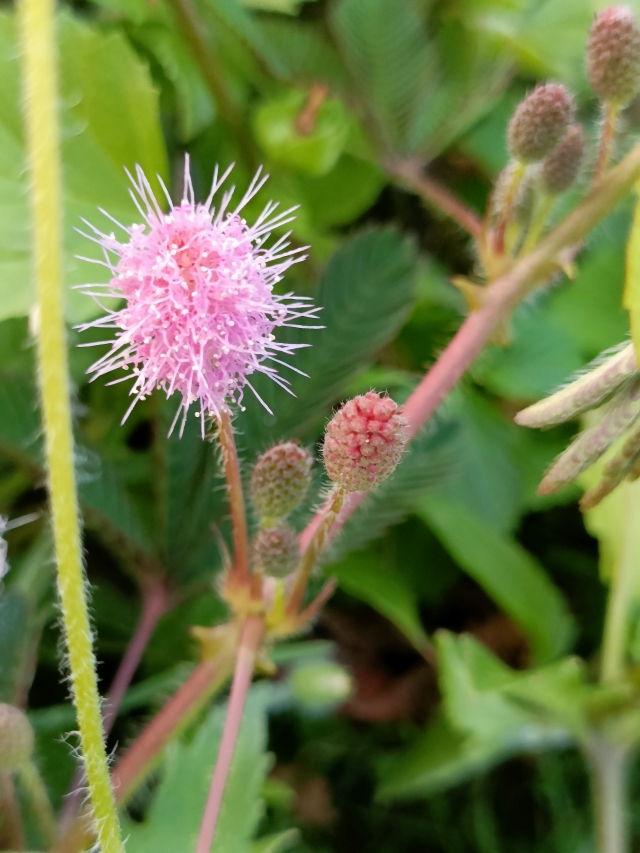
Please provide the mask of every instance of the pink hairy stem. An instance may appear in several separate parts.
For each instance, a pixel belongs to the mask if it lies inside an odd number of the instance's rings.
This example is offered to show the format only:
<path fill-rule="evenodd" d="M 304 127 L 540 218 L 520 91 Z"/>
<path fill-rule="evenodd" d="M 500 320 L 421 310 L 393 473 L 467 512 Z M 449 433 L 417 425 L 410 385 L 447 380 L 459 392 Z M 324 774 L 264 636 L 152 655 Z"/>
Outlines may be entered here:
<path fill-rule="evenodd" d="M 217 758 L 208 795 L 195 853 L 210 853 L 214 838 L 219 814 L 241 722 L 244 707 L 253 674 L 256 655 L 261 643 L 265 628 L 262 616 L 249 616 L 243 625 L 225 722 Z"/>
<path fill-rule="evenodd" d="M 486 287 L 482 306 L 468 316 L 436 362 L 408 399 L 402 409 L 402 414 L 408 425 L 407 432 L 410 440 L 416 435 L 488 343 L 494 333 L 529 293 L 556 273 L 565 253 L 580 244 L 596 224 L 612 211 L 640 177 L 640 144 L 638 144 L 592 188 L 583 201 L 572 211 L 528 254 L 518 260 L 510 270 Z M 334 537 L 365 497 L 365 493 L 351 494 L 333 525 L 330 536 Z M 321 509 L 300 536 L 302 545 L 309 542 L 320 520 Z"/>
<path fill-rule="evenodd" d="M 233 580 L 239 585 L 249 584 L 250 571 L 249 562 L 249 542 L 241 477 L 239 463 L 230 416 L 228 412 L 224 411 L 220 414 L 218 435 L 221 446 L 232 520 L 234 549 L 234 561 L 232 571 Z"/>
<path fill-rule="evenodd" d="M 108 693 L 103 716 L 103 731 L 106 739 L 110 733 L 117 716 L 119 708 L 159 620 L 170 608 L 170 595 L 163 581 L 155 577 L 142 579 L 142 611 L 134 633 L 126 649 Z M 83 798 L 84 774 L 82 768 L 78 767 L 74 775 L 71 786 L 60 815 L 59 823 L 61 834 L 68 829 L 78 812 Z"/>

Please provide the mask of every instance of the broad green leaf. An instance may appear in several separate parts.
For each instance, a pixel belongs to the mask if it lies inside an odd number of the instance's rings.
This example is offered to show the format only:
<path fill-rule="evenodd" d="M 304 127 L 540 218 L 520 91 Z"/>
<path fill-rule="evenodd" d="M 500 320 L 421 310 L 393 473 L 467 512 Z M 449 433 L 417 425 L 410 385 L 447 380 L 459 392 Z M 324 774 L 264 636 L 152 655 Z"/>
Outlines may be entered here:
<path fill-rule="evenodd" d="M 128 853 L 173 853 L 180 849 L 194 849 L 226 714 L 226 706 L 217 706 L 212 710 L 189 743 L 174 743 L 167 749 L 162 780 L 143 824 L 127 823 Z M 212 853 L 248 853 L 262 810 L 260 790 L 269 768 L 269 758 L 265 752 L 267 741 L 266 712 L 271 693 L 271 685 L 259 685 L 251 691 L 246 704 L 220 814 Z"/>
<path fill-rule="evenodd" d="M 326 99 L 320 107 L 312 131 L 303 133 L 297 129 L 296 122 L 305 105 L 306 93 L 293 89 L 276 98 L 262 103 L 253 116 L 253 128 L 256 139 L 269 159 L 276 163 L 316 177 L 327 174 L 336 164 L 344 148 L 349 134 L 350 118 L 340 100 Z"/>
<path fill-rule="evenodd" d="M 270 50 L 278 55 L 278 71 L 283 80 L 291 83 L 308 85 L 319 80 L 325 80 L 333 89 L 341 91 L 346 88 L 348 76 L 339 54 L 331 44 L 322 26 L 312 21 L 289 21 L 271 16 L 261 21 L 261 28 L 270 45 Z"/>
<path fill-rule="evenodd" d="M 279 367 L 280 372 L 290 379 L 295 398 L 288 395 L 265 377 L 256 378 L 254 386 L 277 417 L 271 417 L 247 390 L 245 398 L 247 412 L 237 419 L 246 447 L 264 448 L 272 437 L 292 434 L 301 438 L 315 427 L 332 403 L 340 399 L 349 381 L 396 333 L 406 318 L 412 304 L 415 284 L 416 256 L 413 244 L 393 230 L 369 228 L 344 242 L 330 260 L 320 283 L 315 303 L 322 307 L 318 321 L 326 328 L 299 332 L 290 339 L 311 345 L 290 359 L 292 365 L 308 374 L 308 379 Z"/>
<path fill-rule="evenodd" d="M 629 313 L 631 334 L 637 354 L 640 353 L 640 198 L 637 198 L 631 228 L 628 239 L 626 251 L 626 261 L 625 282 L 623 294 L 623 306 Z M 636 196 L 638 196 L 639 188 L 637 185 L 636 190 Z"/>
<path fill-rule="evenodd" d="M 377 551 L 373 549 L 369 550 L 351 553 L 328 569 L 329 575 L 337 577 L 340 586 L 347 592 L 357 598 L 366 602 L 392 622 L 410 641 L 416 648 L 423 650 L 431 644 L 422 626 L 419 616 L 417 595 L 398 568 Z"/>
<path fill-rule="evenodd" d="M 464 507 L 441 498 L 427 496 L 420 502 L 419 513 L 461 568 L 477 581 L 502 609 L 518 623 L 530 640 L 536 658 L 540 663 L 555 658 L 568 646 L 573 633 L 573 622 L 563 598 L 536 560 L 516 542 L 493 531 Z"/>
<path fill-rule="evenodd" d="M 517 753 L 564 747 L 571 743 L 572 733 L 583 734 L 585 723 L 581 702 L 585 695 L 584 674 L 573 659 L 566 659 L 543 669 L 521 672 L 509 669 L 469 634 L 458 636 L 442 630 L 436 636 L 439 667 L 439 682 L 443 700 L 441 712 L 423 734 L 404 751 L 385 757 L 379 766 L 379 798 L 385 800 L 420 797 L 454 786 Z"/>
<path fill-rule="evenodd" d="M 106 268 L 76 260 L 76 253 L 101 260 L 102 255 L 98 247 L 74 231 L 82 216 L 110 232 L 113 226 L 95 210 L 100 205 L 125 225 L 140 218 L 128 195 L 128 181 L 123 169 L 140 164 L 154 182 L 156 172 L 166 176 L 167 165 L 158 116 L 157 97 L 148 73 L 122 36 L 115 32 L 103 33 L 63 13 L 58 18 L 61 102 L 65 255 L 65 282 L 69 286 L 89 281 L 104 281 L 108 275 Z M 30 257 L 30 231 L 24 155 L 17 39 L 15 18 L 5 12 L 0 17 L 0 59 L 3 67 L 0 94 L 0 317 L 20 316 L 29 312 L 33 299 L 32 272 Z M 66 298 L 68 319 L 77 321 L 100 312 L 92 300 L 69 288 Z"/>
<path fill-rule="evenodd" d="M 384 175 L 379 168 L 347 153 L 343 153 L 332 170 L 321 178 L 299 175 L 298 187 L 308 214 L 315 225 L 322 228 L 333 227 L 347 224 L 359 216 L 375 201 L 385 182 Z"/>
<path fill-rule="evenodd" d="M 386 756 L 379 762 L 378 771 L 380 782 L 377 792 L 378 799 L 384 801 L 420 798 L 454 786 L 489 769 L 511 755 L 510 750 L 504 741 L 468 737 L 453 728 L 441 712 L 425 731 L 421 733 L 409 747 L 398 754 Z"/>

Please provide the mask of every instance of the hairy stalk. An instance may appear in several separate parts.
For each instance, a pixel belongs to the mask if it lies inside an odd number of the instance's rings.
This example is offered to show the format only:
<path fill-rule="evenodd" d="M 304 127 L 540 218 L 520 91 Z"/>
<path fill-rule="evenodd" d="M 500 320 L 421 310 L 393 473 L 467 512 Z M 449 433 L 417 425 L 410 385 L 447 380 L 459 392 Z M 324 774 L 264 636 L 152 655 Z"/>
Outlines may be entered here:
<path fill-rule="evenodd" d="M 404 404 L 402 413 L 408 424 L 408 435 L 410 439 L 416 435 L 487 344 L 496 330 L 530 292 L 557 272 L 562 253 L 580 244 L 596 224 L 610 213 L 640 177 L 640 144 L 634 147 L 624 159 L 608 172 L 579 205 L 547 235 L 541 241 L 530 253 L 517 261 L 510 270 L 487 287 L 483 305 L 468 316 L 434 365 Z M 365 498 L 364 493 L 350 495 L 332 530 L 333 536 Z M 319 522 L 316 514 L 302 535 L 301 541 L 306 541 Z"/>
<path fill-rule="evenodd" d="M 103 853 L 122 853 L 123 847 L 108 771 L 85 590 L 73 462 L 74 457 L 63 307 L 61 248 L 61 199 L 59 133 L 57 111 L 57 74 L 53 0 L 21 0 L 18 7 L 22 41 L 22 64 L 25 97 L 24 106 L 28 159 L 32 189 L 33 236 L 39 312 L 38 358 L 52 521 L 58 572 L 58 585 L 82 750 L 100 846 Z"/>
<path fill-rule="evenodd" d="M 626 813 L 627 791 L 627 776 L 629 756 L 627 747 L 612 743 L 599 735 L 591 738 L 585 749 L 590 772 L 595 830 L 595 848 L 598 853 L 627 853 L 629 846 L 628 817 Z"/>
<path fill-rule="evenodd" d="M 520 188 L 525 172 L 525 164 L 521 161 L 516 161 L 513 166 L 509 182 L 502 205 L 498 213 L 495 229 L 494 242 L 495 251 L 500 255 L 504 254 L 505 248 L 505 238 L 507 226 L 509 224 Z"/>
<path fill-rule="evenodd" d="M 255 171 L 255 159 L 253 150 L 249 142 L 250 138 L 244 118 L 231 99 L 227 90 L 224 73 L 206 37 L 207 28 L 201 18 L 194 0 L 169 0 L 169 4 L 174 14 L 178 27 L 194 58 L 200 69 L 203 79 L 213 98 L 222 119 L 229 129 L 244 163 L 250 172 Z"/>
<path fill-rule="evenodd" d="M 533 219 L 519 253 L 520 257 L 528 254 L 538 243 L 546 224 L 547 220 L 555 199 L 553 196 L 545 195 L 540 201 L 535 212 Z"/>
<path fill-rule="evenodd" d="M 592 185 L 596 184 L 602 177 L 606 171 L 611 157 L 619 112 L 619 105 L 613 103 L 609 103 L 604 106 L 604 113 L 597 159 L 592 178 Z"/>
<path fill-rule="evenodd" d="M 346 496 L 345 490 L 336 485 L 320 512 L 318 521 L 306 546 L 296 572 L 294 585 L 287 603 L 286 612 L 292 616 L 296 614 L 300 608 L 313 569 L 328 537 L 333 527 Z"/>
<path fill-rule="evenodd" d="M 242 628 L 235 669 L 224 727 L 196 847 L 196 853 L 210 853 L 214 838 L 218 818 L 233 756 L 244 707 L 253 674 L 256 655 L 261 643 L 264 632 L 264 619 L 260 616 L 249 616 Z"/>
<path fill-rule="evenodd" d="M 56 833 L 56 825 L 54 815 L 48 795 L 38 771 L 33 762 L 29 761 L 20 768 L 19 777 L 21 785 L 26 793 L 38 823 L 42 842 L 47 849 L 53 843 Z"/>
<path fill-rule="evenodd" d="M 240 585 L 248 583 L 250 574 L 249 561 L 249 542 L 243 493 L 240 469 L 231 420 L 227 411 L 220 414 L 218 436 L 222 453 L 231 513 L 234 547 L 234 561 L 232 571 L 233 580 Z"/>
<path fill-rule="evenodd" d="M 457 223 L 475 239 L 481 238 L 482 224 L 480 217 L 454 194 L 431 177 L 423 173 L 421 164 L 414 161 L 402 161 L 388 164 L 386 168 L 388 173 L 406 187 L 422 197 L 425 201 L 439 209 Z"/>
<path fill-rule="evenodd" d="M 125 805 L 148 773 L 152 770 L 165 747 L 184 730 L 214 693 L 221 689 L 233 671 L 234 658 L 230 650 L 221 653 L 215 660 L 207 660 L 199 664 L 184 683 L 151 721 L 121 758 L 116 762 L 112 775 L 112 782 L 116 801 L 120 806 Z M 91 843 L 94 835 L 84 813 L 80 815 L 61 837 L 51 853 L 75 853 L 88 847 Z"/>
<path fill-rule="evenodd" d="M 626 650 L 629 634 L 631 609 L 640 578 L 640 481 L 625 485 L 627 500 L 623 539 L 618 564 L 611 583 L 604 625 L 601 670 L 601 681 L 608 683 L 617 681 L 624 675 Z"/>
<path fill-rule="evenodd" d="M 103 715 L 103 727 L 105 740 L 111 731 L 123 698 L 138 667 L 143 654 L 160 619 L 169 610 L 169 594 L 162 580 L 154 577 L 146 580 L 142 585 L 143 602 L 140 618 L 116 673 L 108 693 Z M 82 801 L 82 788 L 87 784 L 81 766 L 76 771 L 59 819 L 60 832 L 64 834 L 77 814 Z"/>

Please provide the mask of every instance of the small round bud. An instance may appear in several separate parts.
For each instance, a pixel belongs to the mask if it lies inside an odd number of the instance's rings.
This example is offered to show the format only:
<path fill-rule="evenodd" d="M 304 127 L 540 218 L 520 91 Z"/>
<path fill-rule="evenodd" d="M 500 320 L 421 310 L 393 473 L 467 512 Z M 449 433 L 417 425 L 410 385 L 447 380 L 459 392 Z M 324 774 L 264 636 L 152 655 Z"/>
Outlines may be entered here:
<path fill-rule="evenodd" d="M 398 413 L 398 407 L 393 400 L 371 391 L 364 395 L 351 399 L 338 410 L 327 427 L 323 450 L 325 464 L 329 478 L 349 492 L 370 490 L 376 487 L 393 472 L 401 458 L 406 442 L 405 422 Z"/>
<path fill-rule="evenodd" d="M 265 528 L 258 532 L 253 541 L 253 550 L 256 566 L 266 575 L 274 577 L 285 577 L 295 570 L 300 557 L 300 547 L 297 533 L 288 525 L 280 525 L 275 527 Z"/>
<path fill-rule="evenodd" d="M 253 470 L 251 481 L 251 492 L 253 503 L 260 517 L 264 519 L 283 519 L 303 502 L 311 483 L 311 470 L 313 458 L 310 452 L 293 442 L 286 442 L 275 445 L 258 457 Z"/>
<path fill-rule="evenodd" d="M 26 715 L 20 708 L 4 703 L 0 703 L 0 770 L 11 772 L 19 769 L 30 759 L 34 749 L 34 738 L 33 731 Z"/>
<path fill-rule="evenodd" d="M 575 108 L 573 97 L 563 84 L 550 83 L 542 85 L 538 85 L 518 106 L 510 122 L 508 130 L 508 147 L 511 155 L 524 163 L 538 162 L 550 154 L 562 138 L 570 121 L 573 117 Z"/>
<path fill-rule="evenodd" d="M 563 138 L 557 147 L 545 160 L 542 165 L 540 176 L 542 187 L 546 193 L 553 196 L 561 194 L 570 188 L 576 179 L 582 163 L 585 147 L 585 137 L 581 125 L 575 124 L 569 126 Z"/>
<path fill-rule="evenodd" d="M 595 93 L 602 101 L 614 103 L 623 106 L 629 103 L 640 90 L 640 30 L 631 10 L 627 6 L 618 5 L 607 8 L 597 14 L 589 32 L 586 64 L 589 81 Z"/>

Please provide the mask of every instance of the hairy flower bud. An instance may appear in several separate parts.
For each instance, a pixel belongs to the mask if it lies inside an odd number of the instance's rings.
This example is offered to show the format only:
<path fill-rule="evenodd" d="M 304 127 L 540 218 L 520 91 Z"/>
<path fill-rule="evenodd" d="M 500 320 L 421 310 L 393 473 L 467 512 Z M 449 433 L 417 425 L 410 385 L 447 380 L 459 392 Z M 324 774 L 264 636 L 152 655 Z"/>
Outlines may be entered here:
<path fill-rule="evenodd" d="M 324 459 L 328 475 L 336 483 L 347 491 L 363 491 L 375 488 L 393 472 L 401 458 L 406 442 L 405 422 L 398 413 L 398 407 L 394 401 L 371 391 L 364 395 L 355 397 L 340 408 L 328 424 L 323 449 Z"/>
<path fill-rule="evenodd" d="M 640 29 L 630 8 L 620 5 L 609 7 L 598 13 L 590 29 L 587 47 L 587 74 L 593 90 L 601 100 L 623 106 L 630 102 L 640 89 Z"/>
<path fill-rule="evenodd" d="M 254 506 L 262 519 L 275 520 L 284 518 L 299 506 L 306 496 L 311 483 L 311 469 L 314 459 L 309 451 L 292 442 L 285 442 L 274 446 L 258 457 L 253 470 L 251 481 L 251 493 Z"/>
<path fill-rule="evenodd" d="M 275 527 L 265 528 L 258 532 L 253 542 L 254 559 L 257 567 L 266 575 L 274 577 L 285 577 L 295 570 L 300 557 L 300 547 L 297 533 L 288 525 L 284 524 Z"/>
<path fill-rule="evenodd" d="M 34 735 L 30 724 L 25 713 L 17 707 L 4 703 L 0 703 L 0 770 L 11 772 L 17 770 L 29 760 L 33 752 L 34 746 Z"/>
<path fill-rule="evenodd" d="M 564 136 L 567 126 L 573 118 L 575 108 L 573 97 L 563 84 L 549 83 L 542 85 L 538 85 L 518 106 L 510 122 L 508 130 L 508 146 L 510 154 L 515 158 L 525 163 L 539 162 L 549 155 Z"/>
<path fill-rule="evenodd" d="M 568 190 L 577 178 L 582 163 L 585 146 L 585 136 L 580 124 L 572 124 L 568 128 L 560 143 L 542 164 L 540 176 L 542 187 L 547 194 L 554 196 L 559 195 Z"/>

